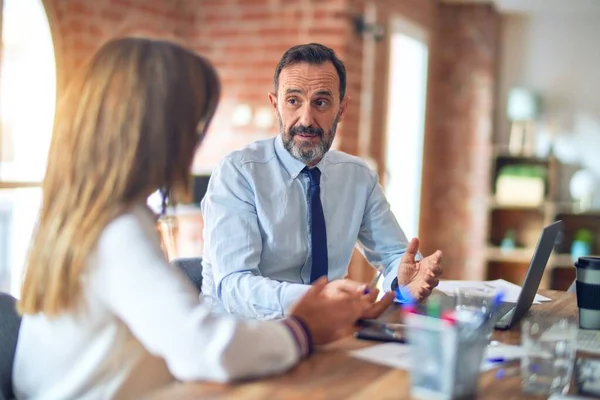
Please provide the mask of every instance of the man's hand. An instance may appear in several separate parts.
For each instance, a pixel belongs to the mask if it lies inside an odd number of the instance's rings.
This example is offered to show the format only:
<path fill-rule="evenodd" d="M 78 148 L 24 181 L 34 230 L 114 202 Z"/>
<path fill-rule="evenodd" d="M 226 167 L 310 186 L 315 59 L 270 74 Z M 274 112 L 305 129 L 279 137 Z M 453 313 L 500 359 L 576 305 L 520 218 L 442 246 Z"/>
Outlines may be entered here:
<path fill-rule="evenodd" d="M 366 300 L 367 295 L 354 291 L 347 292 L 340 289 L 346 284 L 337 284 L 332 287 L 337 287 L 341 290 L 328 289 L 333 295 L 326 295 L 327 286 L 332 285 L 335 281 L 328 283 L 326 278 L 322 277 L 316 281 L 304 296 L 292 307 L 290 315 L 301 319 L 307 326 L 316 345 L 324 344 L 334 341 L 350 334 L 356 329 L 355 324 L 358 319 L 368 311 L 370 305 Z"/>
<path fill-rule="evenodd" d="M 395 293 L 388 292 L 378 301 L 379 290 L 375 288 L 368 288 L 367 284 L 358 282 L 348 279 L 340 279 L 328 283 L 323 290 L 323 295 L 332 299 L 345 299 L 360 300 L 364 302 L 367 309 L 361 318 L 368 319 L 373 319 L 379 317 L 392 303 L 395 297 Z"/>
<path fill-rule="evenodd" d="M 336 280 L 328 283 L 325 277 L 316 281 L 306 294 L 292 308 L 290 314 L 303 320 L 310 331 L 315 344 L 325 344 L 352 334 L 360 328 L 356 326 L 357 319 L 373 319 L 378 317 L 387 309 L 394 299 L 394 292 L 387 293 L 377 302 L 379 291 L 375 289 L 370 289 L 369 293 L 365 295 L 366 284 L 353 281 L 348 279 Z"/>
<path fill-rule="evenodd" d="M 377 302 L 377 298 L 379 294 L 379 290 L 373 288 L 365 297 L 366 301 L 370 305 L 360 318 L 365 319 L 375 319 L 382 315 L 385 310 L 393 303 L 395 297 L 395 293 L 391 292 L 385 293 L 383 297 Z"/>
<path fill-rule="evenodd" d="M 327 283 L 323 289 L 322 294 L 323 296 L 334 299 L 339 298 L 346 299 L 351 298 L 356 299 L 361 297 L 365 292 L 367 285 L 363 283 L 358 282 L 348 279 L 338 279 Z"/>
<path fill-rule="evenodd" d="M 400 286 L 405 285 L 410 291 L 412 295 L 417 301 L 421 301 L 430 295 L 432 290 L 439 284 L 439 278 L 442 273 L 442 268 L 441 264 L 442 258 L 442 252 L 438 250 L 430 256 L 426 257 L 419 261 L 414 260 L 419 249 L 419 239 L 413 238 L 409 243 L 400 264 L 398 271 L 398 283 Z"/>

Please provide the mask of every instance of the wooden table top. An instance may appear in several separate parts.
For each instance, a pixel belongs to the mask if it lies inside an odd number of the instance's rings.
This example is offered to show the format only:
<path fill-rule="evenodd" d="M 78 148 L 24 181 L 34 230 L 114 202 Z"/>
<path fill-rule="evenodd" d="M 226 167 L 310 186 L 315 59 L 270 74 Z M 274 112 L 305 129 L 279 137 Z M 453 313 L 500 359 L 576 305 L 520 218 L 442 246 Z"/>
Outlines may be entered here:
<path fill-rule="evenodd" d="M 374 345 L 376 342 L 362 341 L 349 337 L 319 349 L 309 358 L 285 374 L 265 379 L 233 384 L 197 383 L 175 383 L 154 394 L 151 398 L 181 399 L 290 399 L 409 399 L 409 375 L 407 371 L 391 368 L 361 360 L 351 356 L 347 351 Z M 539 398 L 521 393 L 521 383 L 519 375 L 497 380 L 494 369 L 482 374 L 477 399 L 535 399 Z M 556 291 L 540 291 L 544 295 L 550 298 L 554 301 L 532 306 L 530 313 L 537 315 L 549 315 L 577 319 L 576 299 L 574 294 Z M 520 344 L 520 331 L 518 326 L 509 331 L 495 331 L 493 339 L 509 344 Z M 393 315 L 388 319 L 394 319 Z"/>

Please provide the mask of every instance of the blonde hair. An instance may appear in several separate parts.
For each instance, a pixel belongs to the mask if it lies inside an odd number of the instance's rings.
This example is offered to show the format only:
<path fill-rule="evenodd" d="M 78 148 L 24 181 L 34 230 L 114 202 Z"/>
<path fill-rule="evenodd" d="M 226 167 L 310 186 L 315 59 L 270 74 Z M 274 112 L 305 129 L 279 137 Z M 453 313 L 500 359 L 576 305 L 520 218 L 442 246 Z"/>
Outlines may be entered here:
<path fill-rule="evenodd" d="M 185 193 L 189 190 L 190 170 L 196 147 L 201 141 L 217 106 L 220 88 L 216 72 L 205 59 L 178 45 L 165 41 L 130 37 L 112 40 L 100 48 L 72 80 L 57 110 L 43 190 L 41 211 L 29 252 L 19 305 L 21 313 L 44 313 L 54 315 L 73 307 L 79 299 L 81 275 L 85 268 L 87 259 L 94 251 L 100 235 L 108 223 L 134 203 L 142 201 L 158 189 L 165 189 L 170 193 Z"/>

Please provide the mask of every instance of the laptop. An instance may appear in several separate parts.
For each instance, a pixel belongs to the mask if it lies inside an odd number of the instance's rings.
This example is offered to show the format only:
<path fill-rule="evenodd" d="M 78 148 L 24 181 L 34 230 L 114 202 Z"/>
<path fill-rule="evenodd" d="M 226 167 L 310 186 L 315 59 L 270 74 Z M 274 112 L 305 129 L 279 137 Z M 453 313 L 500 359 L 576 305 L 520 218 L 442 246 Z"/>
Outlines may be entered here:
<path fill-rule="evenodd" d="M 516 303 L 503 303 L 500 308 L 495 317 L 496 321 L 495 328 L 502 330 L 509 329 L 521 319 L 529 310 L 537 293 L 545 268 L 553 249 L 558 235 L 563 228 L 563 222 L 559 220 L 544 228 L 538 242 L 523 284 L 520 294 Z"/>

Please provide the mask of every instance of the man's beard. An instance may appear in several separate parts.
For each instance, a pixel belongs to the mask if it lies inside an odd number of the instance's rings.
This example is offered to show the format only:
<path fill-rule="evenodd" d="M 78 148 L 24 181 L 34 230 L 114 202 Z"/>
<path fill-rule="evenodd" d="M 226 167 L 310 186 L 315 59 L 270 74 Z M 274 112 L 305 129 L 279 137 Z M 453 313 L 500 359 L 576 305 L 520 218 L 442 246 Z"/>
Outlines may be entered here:
<path fill-rule="evenodd" d="M 280 132 L 283 140 L 284 148 L 296 159 L 306 164 L 310 164 L 317 160 L 320 160 L 324 155 L 330 149 L 334 139 L 339 121 L 339 112 L 329 130 L 329 134 L 325 137 L 323 129 L 316 127 L 300 125 L 291 127 L 285 135 L 283 124 L 279 114 L 279 121 Z M 294 137 L 299 134 L 303 134 L 315 136 L 319 138 L 317 144 L 303 141 L 295 142 Z"/>

